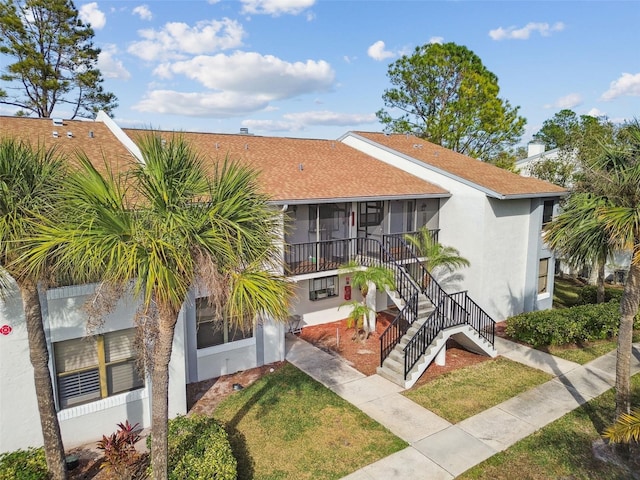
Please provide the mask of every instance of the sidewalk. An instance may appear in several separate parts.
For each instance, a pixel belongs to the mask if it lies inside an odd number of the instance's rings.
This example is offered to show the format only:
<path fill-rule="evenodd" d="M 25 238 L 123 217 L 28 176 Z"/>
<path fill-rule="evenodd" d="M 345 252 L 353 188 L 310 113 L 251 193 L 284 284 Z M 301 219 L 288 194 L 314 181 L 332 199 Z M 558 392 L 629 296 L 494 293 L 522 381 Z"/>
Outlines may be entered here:
<path fill-rule="evenodd" d="M 286 359 L 291 363 L 354 405 L 395 434 L 409 443 L 408 447 L 346 476 L 343 480 L 362 480 L 413 479 L 446 480 L 451 479 L 529 435 L 612 387 L 615 382 L 615 350 L 585 365 L 581 365 L 496 337 L 496 348 L 500 355 L 555 375 L 554 379 L 454 425 L 401 395 L 402 388 L 377 375 L 367 377 L 337 357 L 329 354 L 292 335 L 287 335 Z M 632 374 L 640 372 L 640 344 L 634 344 L 634 357 L 632 361 Z"/>

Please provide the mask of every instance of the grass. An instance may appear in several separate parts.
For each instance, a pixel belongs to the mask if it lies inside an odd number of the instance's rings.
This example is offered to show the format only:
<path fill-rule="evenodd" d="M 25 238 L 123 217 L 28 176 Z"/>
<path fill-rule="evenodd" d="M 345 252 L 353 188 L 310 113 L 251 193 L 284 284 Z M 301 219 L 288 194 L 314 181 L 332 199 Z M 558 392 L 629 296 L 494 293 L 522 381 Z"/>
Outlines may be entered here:
<path fill-rule="evenodd" d="M 554 280 L 554 285 L 553 308 L 568 308 L 577 304 L 579 300 L 579 293 L 580 289 L 584 284 L 576 280 L 569 278 L 561 278 L 556 276 Z"/>
<path fill-rule="evenodd" d="M 239 480 L 314 479 L 338 479 L 364 466 L 404 448 L 408 445 L 353 406 L 293 366 L 286 364 L 275 372 L 263 377 L 247 388 L 225 399 L 214 412 L 214 416 L 226 424 L 229 433 L 234 454 L 238 460 L 238 476 Z"/>
<path fill-rule="evenodd" d="M 581 364 L 584 364 L 610 352 L 617 349 L 617 338 L 608 339 L 589 342 L 579 345 L 570 344 L 572 345 L 548 346 L 539 349 L 558 357 Z M 633 338 L 633 342 L 640 342 L 640 331 L 634 331 Z"/>
<path fill-rule="evenodd" d="M 546 373 L 507 359 L 503 357 L 499 357 L 494 360 L 484 362 L 447 373 L 417 388 L 404 393 L 408 398 L 453 423 L 463 420 L 500 403 L 533 387 L 550 380 L 552 376 Z"/>
<path fill-rule="evenodd" d="M 457 478 L 466 480 L 473 479 L 509 480 L 515 478 L 533 480 L 553 479 L 618 480 L 630 478 L 630 474 L 619 467 L 596 460 L 592 453 L 592 442 L 598 438 L 605 427 L 612 423 L 614 416 L 614 394 L 613 389 L 600 396 L 522 440 L 503 452 L 495 455 Z M 632 379 L 633 405 L 640 405 L 640 375 L 635 375 Z"/>

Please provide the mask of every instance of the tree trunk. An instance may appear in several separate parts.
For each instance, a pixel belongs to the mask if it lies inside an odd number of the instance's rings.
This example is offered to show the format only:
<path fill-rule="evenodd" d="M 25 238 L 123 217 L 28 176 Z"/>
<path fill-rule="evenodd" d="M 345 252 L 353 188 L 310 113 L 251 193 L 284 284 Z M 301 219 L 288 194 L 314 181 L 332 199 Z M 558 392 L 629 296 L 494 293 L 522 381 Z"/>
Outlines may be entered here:
<path fill-rule="evenodd" d="M 151 374 L 152 425 L 151 430 L 152 439 L 151 446 L 151 456 L 153 476 L 153 480 L 166 480 L 168 476 L 168 402 L 169 380 L 169 363 L 171 356 L 174 333 L 178 312 L 167 306 L 163 308 L 159 306 L 159 325 L 157 337 L 155 341 L 153 364 Z"/>
<path fill-rule="evenodd" d="M 620 309 L 621 316 L 619 328 L 617 347 L 616 370 L 616 418 L 625 413 L 630 413 L 631 407 L 630 376 L 630 364 L 632 352 L 632 346 L 633 326 L 635 315 L 637 314 L 640 301 L 640 264 L 637 265 L 632 262 L 621 300 Z"/>
<path fill-rule="evenodd" d="M 605 262 L 606 258 L 598 261 L 597 270 L 597 303 L 605 303 Z"/>
<path fill-rule="evenodd" d="M 364 327 L 366 334 L 366 338 L 368 338 L 370 334 L 376 330 L 376 295 L 377 287 L 373 282 L 369 282 L 368 287 L 367 294 L 365 298 L 365 305 L 370 309 L 367 315 L 365 315 L 365 323 Z"/>
<path fill-rule="evenodd" d="M 34 372 L 34 381 L 45 452 L 47 466 L 53 480 L 63 480 L 67 478 L 65 455 L 55 404 L 51 374 L 49 368 L 49 353 L 44 330 L 40 300 L 36 283 L 28 280 L 18 282 L 21 293 L 26 322 L 30 359 Z"/>

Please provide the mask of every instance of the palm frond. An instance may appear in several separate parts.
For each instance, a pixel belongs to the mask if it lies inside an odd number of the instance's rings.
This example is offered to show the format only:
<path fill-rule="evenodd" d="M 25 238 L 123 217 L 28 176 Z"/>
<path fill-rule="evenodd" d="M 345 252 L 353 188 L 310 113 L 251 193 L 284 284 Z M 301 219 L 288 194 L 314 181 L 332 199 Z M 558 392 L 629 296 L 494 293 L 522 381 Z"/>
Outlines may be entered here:
<path fill-rule="evenodd" d="M 640 409 L 632 411 L 630 414 L 621 414 L 614 424 L 606 428 L 602 436 L 610 441 L 614 443 L 630 443 L 631 441 L 640 442 Z"/>

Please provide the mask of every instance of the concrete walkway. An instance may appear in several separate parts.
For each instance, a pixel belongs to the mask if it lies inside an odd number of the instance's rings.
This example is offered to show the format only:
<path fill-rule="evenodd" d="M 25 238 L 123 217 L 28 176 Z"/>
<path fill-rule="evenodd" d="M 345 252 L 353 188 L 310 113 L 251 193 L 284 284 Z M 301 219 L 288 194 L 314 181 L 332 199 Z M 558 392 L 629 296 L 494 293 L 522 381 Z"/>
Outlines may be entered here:
<path fill-rule="evenodd" d="M 409 443 L 408 447 L 346 476 L 343 480 L 427 479 L 431 480 L 452 479 L 500 451 L 505 449 L 612 387 L 615 382 L 615 351 L 582 366 L 500 338 L 496 338 L 496 348 L 501 356 L 545 371 L 555 376 L 552 380 L 454 425 L 401 395 L 402 388 L 377 375 L 367 377 L 336 356 L 331 355 L 292 335 L 287 335 L 287 348 L 286 359 L 291 363 L 354 405 L 395 434 Z M 632 374 L 640 372 L 640 344 L 634 344 L 634 358 L 632 362 Z"/>

